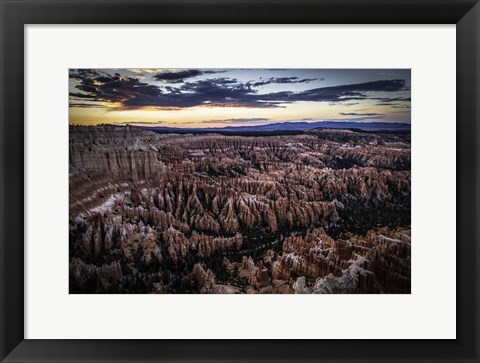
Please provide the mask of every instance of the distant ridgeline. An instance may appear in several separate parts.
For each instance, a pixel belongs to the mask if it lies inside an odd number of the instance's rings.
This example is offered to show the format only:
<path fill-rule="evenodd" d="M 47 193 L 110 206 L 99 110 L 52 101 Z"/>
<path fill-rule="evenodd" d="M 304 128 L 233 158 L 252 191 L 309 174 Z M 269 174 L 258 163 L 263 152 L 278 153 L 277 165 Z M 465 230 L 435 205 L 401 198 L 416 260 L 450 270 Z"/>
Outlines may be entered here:
<path fill-rule="evenodd" d="M 320 121 L 318 122 L 290 122 L 272 123 L 263 125 L 247 126 L 231 126 L 216 128 L 179 128 L 162 126 L 146 127 L 148 126 L 141 127 L 144 129 L 159 132 L 192 133 L 218 132 L 225 133 L 230 132 L 234 133 L 243 132 L 269 132 L 273 131 L 294 132 L 311 130 L 318 128 L 341 129 L 352 129 L 369 132 L 389 132 L 410 133 L 411 129 L 411 125 L 407 123 L 370 122 L 342 122 Z"/>

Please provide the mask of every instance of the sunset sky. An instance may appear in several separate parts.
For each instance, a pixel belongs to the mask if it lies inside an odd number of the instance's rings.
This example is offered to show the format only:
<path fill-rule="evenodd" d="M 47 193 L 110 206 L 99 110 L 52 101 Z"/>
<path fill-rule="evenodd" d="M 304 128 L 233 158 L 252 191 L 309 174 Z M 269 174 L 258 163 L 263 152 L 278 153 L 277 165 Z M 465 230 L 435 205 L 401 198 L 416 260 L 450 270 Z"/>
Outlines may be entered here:
<path fill-rule="evenodd" d="M 182 127 L 212 127 L 254 125 L 288 121 L 349 121 L 372 122 L 395 122 L 410 123 L 410 88 L 411 82 L 409 69 L 153 69 L 69 69 L 69 124 L 93 125 L 102 123 Z"/>

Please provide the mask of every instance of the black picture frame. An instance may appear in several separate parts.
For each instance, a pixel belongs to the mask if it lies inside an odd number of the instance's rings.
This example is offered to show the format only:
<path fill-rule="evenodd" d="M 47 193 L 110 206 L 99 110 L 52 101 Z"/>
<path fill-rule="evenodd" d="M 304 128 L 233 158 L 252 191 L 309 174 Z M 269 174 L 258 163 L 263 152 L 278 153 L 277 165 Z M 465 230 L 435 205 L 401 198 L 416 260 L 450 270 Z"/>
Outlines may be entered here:
<path fill-rule="evenodd" d="M 7 362 L 154 362 L 317 362 L 479 362 L 479 204 L 480 58 L 480 5 L 477 0 L 362 0 L 276 0 L 224 0 L 150 0 L 133 1 L 111 0 L 43 0 L 0 0 L 1 28 L 1 95 L 0 222 L 1 289 L 0 294 L 0 360 Z M 457 339 L 453 340 L 30 340 L 24 339 L 24 201 L 24 25 L 29 24 L 155 24 L 159 23 L 207 24 L 211 23 L 282 24 L 456 24 L 457 106 L 456 130 L 457 232 L 456 252 L 457 262 Z"/>

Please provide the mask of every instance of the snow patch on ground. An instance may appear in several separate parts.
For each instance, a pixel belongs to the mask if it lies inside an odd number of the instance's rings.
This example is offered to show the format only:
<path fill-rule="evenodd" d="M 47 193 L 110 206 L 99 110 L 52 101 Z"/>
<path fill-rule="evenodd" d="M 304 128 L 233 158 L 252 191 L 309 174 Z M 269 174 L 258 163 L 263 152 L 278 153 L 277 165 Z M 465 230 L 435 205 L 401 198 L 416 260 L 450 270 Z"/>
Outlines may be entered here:
<path fill-rule="evenodd" d="M 119 199 L 119 195 L 115 194 L 113 194 L 102 204 L 99 206 L 95 207 L 91 209 L 90 210 L 91 213 L 101 214 L 105 213 L 109 211 L 114 207 L 117 200 Z"/>

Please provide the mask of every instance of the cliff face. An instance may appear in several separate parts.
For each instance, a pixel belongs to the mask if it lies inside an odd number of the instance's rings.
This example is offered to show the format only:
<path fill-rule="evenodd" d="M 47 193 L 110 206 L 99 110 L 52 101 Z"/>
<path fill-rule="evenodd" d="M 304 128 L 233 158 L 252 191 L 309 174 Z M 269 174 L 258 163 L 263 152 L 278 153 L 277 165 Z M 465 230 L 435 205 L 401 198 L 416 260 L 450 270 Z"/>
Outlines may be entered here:
<path fill-rule="evenodd" d="M 187 292 L 216 293 L 244 292 L 257 293 L 327 292 L 410 292 L 410 242 L 405 238 L 410 222 L 410 143 L 407 135 L 362 134 L 351 131 L 312 131 L 307 134 L 294 136 L 249 137 L 213 135 L 162 135 L 131 127 L 70 127 L 70 222 L 71 292 L 154 292 L 158 293 Z M 116 265 L 114 273 L 100 272 Z"/>

